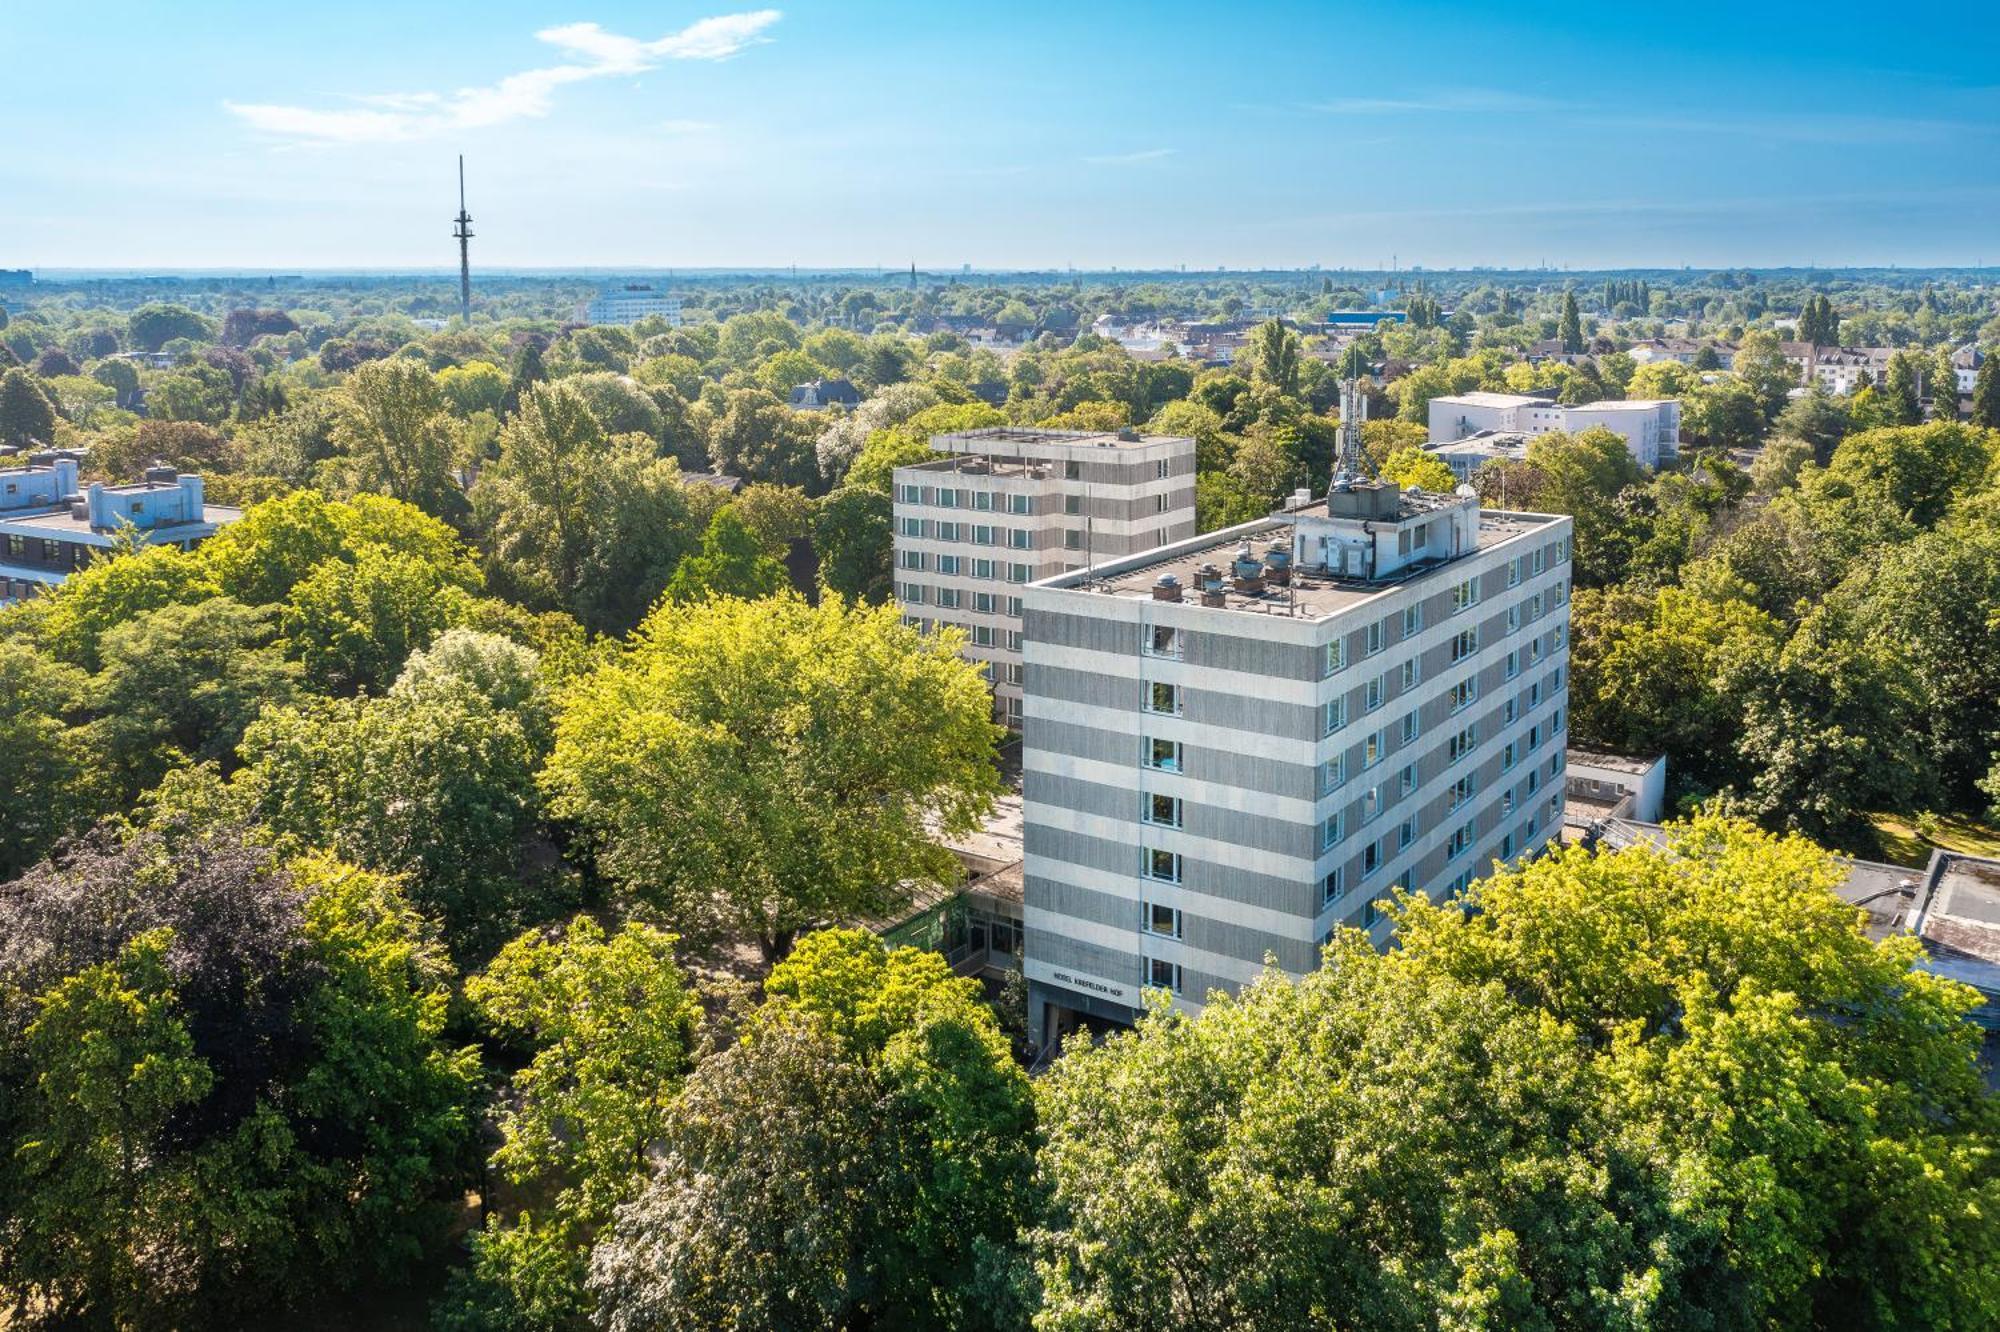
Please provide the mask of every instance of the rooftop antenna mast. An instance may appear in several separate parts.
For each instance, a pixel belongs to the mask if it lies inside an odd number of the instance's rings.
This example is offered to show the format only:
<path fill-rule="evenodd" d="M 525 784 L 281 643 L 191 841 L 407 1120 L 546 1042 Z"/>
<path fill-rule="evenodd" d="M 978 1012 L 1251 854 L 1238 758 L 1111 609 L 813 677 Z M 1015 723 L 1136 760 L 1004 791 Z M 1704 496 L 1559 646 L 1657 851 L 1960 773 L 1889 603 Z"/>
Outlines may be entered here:
<path fill-rule="evenodd" d="M 1333 471 L 1332 486 L 1334 490 L 1347 490 L 1357 483 L 1374 476 L 1370 460 L 1362 443 L 1361 425 L 1366 419 L 1367 397 L 1359 391 L 1359 379 L 1349 378 L 1341 382 L 1340 428 L 1339 433 L 1340 447 Z"/>
<path fill-rule="evenodd" d="M 472 218 L 466 210 L 463 159 L 461 154 L 458 159 L 458 167 L 460 194 L 460 209 L 454 221 L 454 237 L 458 242 L 461 255 L 461 318 L 469 326 L 470 316 L 469 242 L 473 235 L 471 228 Z"/>

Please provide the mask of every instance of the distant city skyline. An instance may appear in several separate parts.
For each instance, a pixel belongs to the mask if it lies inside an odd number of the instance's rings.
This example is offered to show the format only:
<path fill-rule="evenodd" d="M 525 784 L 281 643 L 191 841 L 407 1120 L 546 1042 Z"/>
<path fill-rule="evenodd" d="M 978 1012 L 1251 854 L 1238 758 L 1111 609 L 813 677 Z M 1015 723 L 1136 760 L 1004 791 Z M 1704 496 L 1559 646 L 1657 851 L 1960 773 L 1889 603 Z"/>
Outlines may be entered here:
<path fill-rule="evenodd" d="M 476 9 L 363 1 L 330 10 L 198 1 L 183 5 L 15 6 L 0 14 L 0 108 L 10 141 L 0 165 L 0 267 L 145 270 L 449 270 L 456 154 L 466 154 L 476 271 L 886 269 L 1013 271 L 1403 268 L 1963 267 L 2000 262 L 2000 27 L 1964 7 L 1819 5 L 1807 13 L 1693 0 L 1667 15 L 1564 4 L 1505 14 L 1483 4 L 1021 5 L 972 9 L 901 3 L 670 6 L 599 0 L 568 7 L 503 0 Z"/>

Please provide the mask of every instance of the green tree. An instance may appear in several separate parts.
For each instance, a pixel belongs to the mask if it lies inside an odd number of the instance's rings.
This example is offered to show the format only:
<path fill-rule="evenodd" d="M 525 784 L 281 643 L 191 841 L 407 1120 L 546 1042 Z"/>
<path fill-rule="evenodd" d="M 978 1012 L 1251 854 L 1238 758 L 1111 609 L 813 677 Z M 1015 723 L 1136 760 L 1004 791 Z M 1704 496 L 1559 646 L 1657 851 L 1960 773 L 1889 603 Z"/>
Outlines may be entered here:
<path fill-rule="evenodd" d="M 346 693 L 383 689 L 396 678 L 409 654 L 426 646 L 438 633 L 468 616 L 468 599 L 462 588 L 442 577 L 434 566 L 398 557 L 379 547 L 365 548 L 353 562 L 337 559 L 322 561 L 293 588 L 280 620 L 286 651 L 303 665 L 305 681 L 324 693 Z"/>
<path fill-rule="evenodd" d="M 1777 335 L 1767 330 L 1754 329 L 1745 333 L 1741 339 L 1733 363 L 1733 373 L 1750 391 L 1757 401 L 1765 421 L 1774 420 L 1787 405 L 1790 391 L 1798 385 L 1798 371 L 1784 355 Z"/>
<path fill-rule="evenodd" d="M 728 1325 L 735 1316 L 754 1326 L 861 1326 L 974 1329 L 1015 1325 L 1021 1311 L 1011 1297 L 1020 1226 L 1031 1214 L 1033 1104 L 1028 1086 L 975 983 L 954 976 L 941 956 L 926 951 L 888 948 L 866 931 L 811 934 L 771 973 L 767 1000 L 737 1047 L 704 1063 L 667 1119 L 661 1170 L 640 1198 L 626 1207 L 593 1258 L 593 1283 L 611 1319 L 663 1327 Z M 678 1255 L 670 1265 L 652 1260 L 663 1251 Z"/>
<path fill-rule="evenodd" d="M 724 598 L 654 612 L 623 654 L 572 682 L 559 703 L 556 748 L 541 777 L 555 814 L 576 821 L 597 846 L 599 865 L 627 894 L 660 910 L 678 932 L 699 944 L 723 937 L 756 939 L 769 957 L 781 957 L 798 931 L 817 924 L 866 918 L 894 909 L 921 885 L 955 878 L 958 863 L 932 836 L 974 826 L 998 789 L 990 695 L 978 669 L 958 658 L 951 635 L 919 636 L 892 608 L 862 609 L 830 597 L 815 607 L 788 594 L 755 602 Z"/>
<path fill-rule="evenodd" d="M 46 853 L 56 840 L 88 822 L 90 807 L 85 781 L 92 773 L 88 746 L 71 722 L 86 701 L 86 678 L 81 670 L 50 658 L 25 639 L 0 638 L 0 752 L 8 756 L 0 768 L 0 807 L 12 812 L 0 826 L 0 883 L 12 878 Z"/>
<path fill-rule="evenodd" d="M 2000 430 L 2000 355 L 1987 354 L 1982 357 L 1977 373 L 1972 401 L 1971 422 L 1988 430 Z"/>
<path fill-rule="evenodd" d="M 217 585 L 199 559 L 174 546 L 117 549 L 71 575 L 42 605 L 41 641 L 56 658 L 94 671 L 100 663 L 101 646 L 105 633 L 145 611 L 173 604 L 192 604 L 217 594 Z"/>
<path fill-rule="evenodd" d="M 464 460 L 461 434 L 435 378 L 422 364 L 398 358 L 366 363 L 353 371 L 343 388 L 341 414 L 334 429 L 334 440 L 351 461 L 357 488 L 377 491 L 458 525 L 467 517 L 467 504 L 455 474 Z"/>
<path fill-rule="evenodd" d="M 1284 394 L 1297 396 L 1300 380 L 1300 341 L 1297 334 L 1285 326 L 1282 320 L 1274 318 L 1258 326 L 1252 333 L 1244 349 L 1244 356 L 1254 378 Z"/>
<path fill-rule="evenodd" d="M 1037 1246 L 1045 1294 L 1038 1326 L 1262 1328 L 1690 1327 L 1981 1326 L 2000 1309 L 1992 1214 L 1994 1104 L 1981 1085 L 1970 991 L 1921 971 L 1914 939 L 1874 944 L 1831 890 L 1845 872 L 1811 845 L 1712 820 L 1671 831 L 1667 845 L 1598 854 L 1569 849 L 1479 881 L 1462 901 L 1397 900 L 1397 946 L 1384 954 L 1352 932 L 1336 938 L 1321 968 L 1296 984 L 1273 972 L 1234 998 L 1214 993 L 1197 1019 L 1156 1012 L 1133 1033 L 1066 1053 L 1042 1084 L 1042 1173 L 1054 1195 Z"/>
<path fill-rule="evenodd" d="M 1936 353 L 1930 365 L 1924 369 L 1923 379 L 1932 407 L 1931 419 L 1947 423 L 1957 421 L 1959 399 L 1957 372 L 1950 347 L 1941 347 Z"/>
<path fill-rule="evenodd" d="M 24 450 L 54 444 L 57 418 L 54 405 L 28 372 L 17 367 L 0 374 L 0 443 Z"/>
<path fill-rule="evenodd" d="M 1578 304 L 1573 290 L 1565 291 L 1561 311 L 1558 336 L 1564 352 L 1568 354 L 1581 354 L 1584 349 L 1584 339 Z"/>
<path fill-rule="evenodd" d="M 154 303 L 139 307 L 130 317 L 128 326 L 131 343 L 135 349 L 148 352 L 159 352 L 170 340 L 183 339 L 199 342 L 211 338 L 213 331 L 208 321 L 185 307 L 171 304 Z"/>
<path fill-rule="evenodd" d="M 449 1295 L 446 1326 L 465 1329 L 518 1327 L 532 1311 L 536 1328 L 586 1327 L 591 1303 L 583 1284 L 589 1244 L 618 1206 L 645 1186 L 650 1150 L 665 1136 L 674 1097 L 692 1064 L 699 1005 L 676 964 L 673 936 L 633 923 L 610 935 L 592 919 L 578 915 L 554 940 L 526 933 L 504 947 L 484 973 L 467 982 L 467 997 L 492 1033 L 527 1058 L 511 1079 L 492 1166 L 511 1184 L 548 1200 L 541 1217 L 525 1211 L 505 1220 L 494 1216 L 473 1240 L 473 1263 Z"/>
<path fill-rule="evenodd" d="M 282 865 L 229 830 L 169 840 L 148 832 L 123 843 L 102 832 L 17 881 L 0 900 L 0 1062 L 8 1087 L 34 1090 L 0 1104 L 11 1230 L 0 1256 L 0 1288 L 24 1326 L 241 1326 L 329 1287 L 353 1287 L 400 1273 L 443 1218 L 432 1204 L 457 1180 L 475 1064 L 442 1044 L 448 971 L 392 883 L 324 860 Z"/>
<path fill-rule="evenodd" d="M 730 390 L 708 445 L 716 469 L 748 480 L 813 489 L 819 485 L 816 448 L 818 423 L 813 414 L 794 412 L 772 395 L 761 390 Z"/>
<path fill-rule="evenodd" d="M 500 438 L 500 458 L 487 469 L 473 493 L 475 509 L 490 535 L 492 550 L 512 584 L 545 605 L 574 605 L 593 539 L 592 468 L 605 449 L 605 433 L 581 395 L 564 381 L 551 384 L 527 387 Z"/>
<path fill-rule="evenodd" d="M 1574 526 L 1576 579 L 1580 586 L 1602 586 L 1616 581 L 1628 556 L 1625 527 L 1615 502 L 1628 487 L 1644 484 L 1645 474 L 1620 435 L 1598 427 L 1572 435 L 1556 431 L 1534 438 L 1524 459 L 1533 481 L 1533 504 L 1542 511 L 1571 514 Z"/>
<path fill-rule="evenodd" d="M 770 596 L 790 585 L 783 566 L 765 553 L 732 506 L 717 512 L 711 520 L 699 551 L 681 560 L 665 590 L 668 600 L 685 603 L 717 596 L 747 598 Z"/>
<path fill-rule="evenodd" d="M 1405 488 L 1414 487 L 1431 492 L 1449 494 L 1455 489 L 1457 481 L 1450 467 L 1434 455 L 1422 449 L 1404 446 L 1393 451 L 1383 462 L 1380 469 L 1381 477 Z"/>
<path fill-rule="evenodd" d="M 816 503 L 811 522 L 811 536 L 821 590 L 852 600 L 878 604 L 887 600 L 892 590 L 893 572 L 891 566 L 893 546 L 892 507 L 889 498 L 878 491 L 843 485 Z"/>
<path fill-rule="evenodd" d="M 1905 350 L 1896 352 L 1890 359 L 1884 378 L 1882 395 L 1886 424 L 1902 426 L 1918 426 L 1924 422 L 1918 381 L 1926 369 L 1917 353 Z"/>

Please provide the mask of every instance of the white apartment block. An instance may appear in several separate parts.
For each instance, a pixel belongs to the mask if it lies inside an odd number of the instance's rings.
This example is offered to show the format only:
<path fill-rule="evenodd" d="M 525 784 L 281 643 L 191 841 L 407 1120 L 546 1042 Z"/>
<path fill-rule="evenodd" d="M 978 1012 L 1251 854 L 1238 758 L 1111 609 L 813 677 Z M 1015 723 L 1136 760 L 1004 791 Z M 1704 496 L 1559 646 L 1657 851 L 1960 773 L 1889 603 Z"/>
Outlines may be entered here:
<path fill-rule="evenodd" d="M 1081 1023 L 1130 1023 L 1150 988 L 1170 990 L 1179 1009 L 1197 1011 L 1212 990 L 1233 992 L 1262 972 L 1267 955 L 1292 974 L 1311 970 L 1336 925 L 1364 928 L 1381 944 L 1389 931 L 1377 904 L 1396 886 L 1440 897 L 1541 848 L 1561 828 L 1564 794 L 1571 519 L 1482 509 L 1474 496 L 1425 494 L 1365 480 L 1274 516 L 1031 585 L 1024 594 L 1024 952 L 1033 1039 L 1042 1044 Z"/>
<path fill-rule="evenodd" d="M 1608 400 L 1569 406 L 1537 396 L 1482 391 L 1436 397 L 1429 402 L 1429 443 L 1435 447 L 1487 431 L 1533 435 L 1559 431 L 1574 433 L 1598 426 L 1622 436 L 1634 459 L 1649 470 L 1678 454 L 1681 412 L 1678 400 Z"/>
<path fill-rule="evenodd" d="M 932 437 L 932 448 L 951 456 L 894 470 L 895 594 L 906 618 L 925 630 L 949 624 L 966 633 L 968 655 L 985 664 L 995 692 L 997 717 L 1016 728 L 1022 715 L 1021 596 L 1029 583 L 1194 536 L 1195 446 L 1192 438 L 1142 435 L 1132 430 L 1104 433 L 998 427 Z"/>
<path fill-rule="evenodd" d="M 657 317 L 674 327 L 682 325 L 682 309 L 679 297 L 657 290 L 646 284 L 630 284 L 619 288 L 608 288 L 591 301 L 578 307 L 578 319 L 589 325 L 631 326 L 646 318 Z"/>

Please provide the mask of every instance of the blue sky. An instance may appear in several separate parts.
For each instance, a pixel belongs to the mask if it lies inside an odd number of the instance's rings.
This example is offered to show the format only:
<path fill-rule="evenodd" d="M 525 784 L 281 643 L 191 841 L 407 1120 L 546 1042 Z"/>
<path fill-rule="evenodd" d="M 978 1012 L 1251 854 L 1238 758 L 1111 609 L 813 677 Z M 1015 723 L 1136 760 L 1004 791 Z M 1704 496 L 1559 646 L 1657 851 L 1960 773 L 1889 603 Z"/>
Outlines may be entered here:
<path fill-rule="evenodd" d="M 0 1 L 0 267 L 309 267 L 450 265 L 453 155 L 467 154 L 477 262 L 485 265 L 1076 267 L 1469 265 L 2000 264 L 2000 18 L 1972 4 L 1462 4 L 888 3 L 669 4 L 598 0 L 296 4 L 103 0 L 89 5 Z"/>

